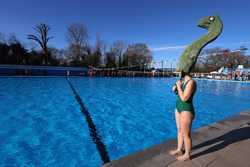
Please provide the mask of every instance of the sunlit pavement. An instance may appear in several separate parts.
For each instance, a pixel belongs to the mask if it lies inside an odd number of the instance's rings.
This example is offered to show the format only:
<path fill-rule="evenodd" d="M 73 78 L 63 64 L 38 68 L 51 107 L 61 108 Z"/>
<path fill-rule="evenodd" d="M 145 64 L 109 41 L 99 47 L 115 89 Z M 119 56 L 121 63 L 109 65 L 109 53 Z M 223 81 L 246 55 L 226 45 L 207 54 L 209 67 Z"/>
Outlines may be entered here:
<path fill-rule="evenodd" d="M 194 132 L 192 136 L 193 140 L 193 150 L 191 156 L 191 160 L 183 162 L 178 161 L 172 156 L 168 155 L 168 151 L 176 145 L 175 140 L 169 140 L 161 144 L 152 147 L 140 152 L 122 158 L 118 160 L 115 160 L 108 164 L 104 165 L 104 167 L 236 167 L 234 166 L 243 167 L 250 167 L 250 157 L 249 159 L 250 151 L 250 111 L 246 111 L 248 112 L 243 112 L 238 115 L 229 118 L 211 125 L 201 128 Z"/>

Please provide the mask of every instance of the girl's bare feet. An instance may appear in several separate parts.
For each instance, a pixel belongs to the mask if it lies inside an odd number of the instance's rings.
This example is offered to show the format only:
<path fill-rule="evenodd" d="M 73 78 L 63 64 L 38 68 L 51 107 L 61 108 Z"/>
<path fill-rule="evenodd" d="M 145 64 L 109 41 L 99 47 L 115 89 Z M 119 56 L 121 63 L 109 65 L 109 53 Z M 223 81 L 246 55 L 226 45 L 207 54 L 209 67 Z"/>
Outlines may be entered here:
<path fill-rule="evenodd" d="M 186 154 L 179 156 L 176 158 L 178 161 L 183 161 L 190 160 L 190 155 Z"/>
<path fill-rule="evenodd" d="M 182 150 L 176 149 L 175 150 L 171 150 L 170 149 L 169 154 L 173 156 L 182 154 L 184 152 Z"/>

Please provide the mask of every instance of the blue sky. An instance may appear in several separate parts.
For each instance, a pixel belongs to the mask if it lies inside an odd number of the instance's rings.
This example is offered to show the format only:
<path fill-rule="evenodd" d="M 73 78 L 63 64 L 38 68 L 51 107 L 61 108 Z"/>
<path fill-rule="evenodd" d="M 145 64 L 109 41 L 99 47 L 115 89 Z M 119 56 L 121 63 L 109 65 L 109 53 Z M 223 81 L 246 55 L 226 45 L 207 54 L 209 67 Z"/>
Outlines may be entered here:
<path fill-rule="evenodd" d="M 209 15 L 219 15 L 222 19 L 224 23 L 224 30 L 222 34 L 214 43 L 209 45 L 207 48 L 215 46 L 236 49 L 243 45 L 250 47 L 250 23 L 249 19 L 250 13 L 250 0 L 161 0 L 62 0 L 58 1 L 46 0 L 9 0 L 1 2 L 0 11 L 0 32 L 6 34 L 15 33 L 17 37 L 25 43 L 27 47 L 31 44 L 27 39 L 27 35 L 33 31 L 32 27 L 38 23 L 45 22 L 51 26 L 51 35 L 55 37 L 50 43 L 51 46 L 62 48 L 67 46 L 67 42 L 65 36 L 67 26 L 73 23 L 83 23 L 87 27 L 90 37 L 90 42 L 94 43 L 96 33 L 100 34 L 103 41 L 109 44 L 117 40 L 121 40 L 128 43 L 144 42 L 152 49 L 154 60 L 158 62 L 165 59 L 165 65 L 169 66 L 171 61 L 175 64 L 186 45 L 190 44 L 194 40 L 202 36 L 206 31 L 196 26 L 198 20 L 203 17 Z"/>

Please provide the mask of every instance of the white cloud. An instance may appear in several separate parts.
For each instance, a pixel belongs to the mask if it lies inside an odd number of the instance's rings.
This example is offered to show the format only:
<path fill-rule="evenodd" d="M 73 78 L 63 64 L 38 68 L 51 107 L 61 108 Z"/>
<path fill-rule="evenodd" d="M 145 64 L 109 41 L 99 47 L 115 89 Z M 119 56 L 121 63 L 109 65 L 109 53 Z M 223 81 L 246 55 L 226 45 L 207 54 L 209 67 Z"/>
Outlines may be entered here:
<path fill-rule="evenodd" d="M 174 50 L 178 50 L 183 49 L 189 45 L 177 45 L 175 46 L 168 46 L 154 47 L 151 48 L 151 51 L 155 52 L 160 51 L 165 51 Z"/>
<path fill-rule="evenodd" d="M 154 52 L 163 51 L 179 50 L 181 50 L 187 47 L 189 45 L 180 45 L 170 46 L 166 45 L 166 46 L 153 47 L 149 48 L 152 49 L 150 50 Z M 233 42 L 225 43 L 227 42 L 223 43 L 225 42 L 219 43 L 215 43 L 212 45 L 237 45 L 242 46 L 240 45 L 250 44 L 250 41 L 243 41 L 239 42 Z"/>

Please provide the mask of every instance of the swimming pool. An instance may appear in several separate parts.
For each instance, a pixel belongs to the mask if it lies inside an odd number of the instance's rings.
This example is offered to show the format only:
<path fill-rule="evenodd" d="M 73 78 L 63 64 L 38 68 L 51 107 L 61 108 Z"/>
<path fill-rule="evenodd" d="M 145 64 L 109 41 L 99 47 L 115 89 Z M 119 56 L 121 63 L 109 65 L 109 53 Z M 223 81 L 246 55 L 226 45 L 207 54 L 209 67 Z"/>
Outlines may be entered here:
<path fill-rule="evenodd" d="M 0 84 L 0 166 L 88 166 L 92 167 L 99 166 L 103 163 L 97 145 L 90 134 L 90 128 L 75 96 L 66 78 L 60 77 L 55 78 L 51 77 L 0 77 Z M 83 102 L 95 126 L 97 134 L 105 146 L 108 155 L 111 160 L 117 159 L 121 157 L 146 148 L 164 141 L 170 138 L 175 137 L 176 133 L 174 117 L 175 95 L 171 91 L 171 87 L 177 79 L 173 78 L 103 78 L 71 77 L 70 82 Z M 196 114 L 196 118 L 193 125 L 193 129 L 209 124 L 250 108 L 250 83 L 226 82 L 207 80 L 197 80 L 198 88 L 195 100 Z"/>

